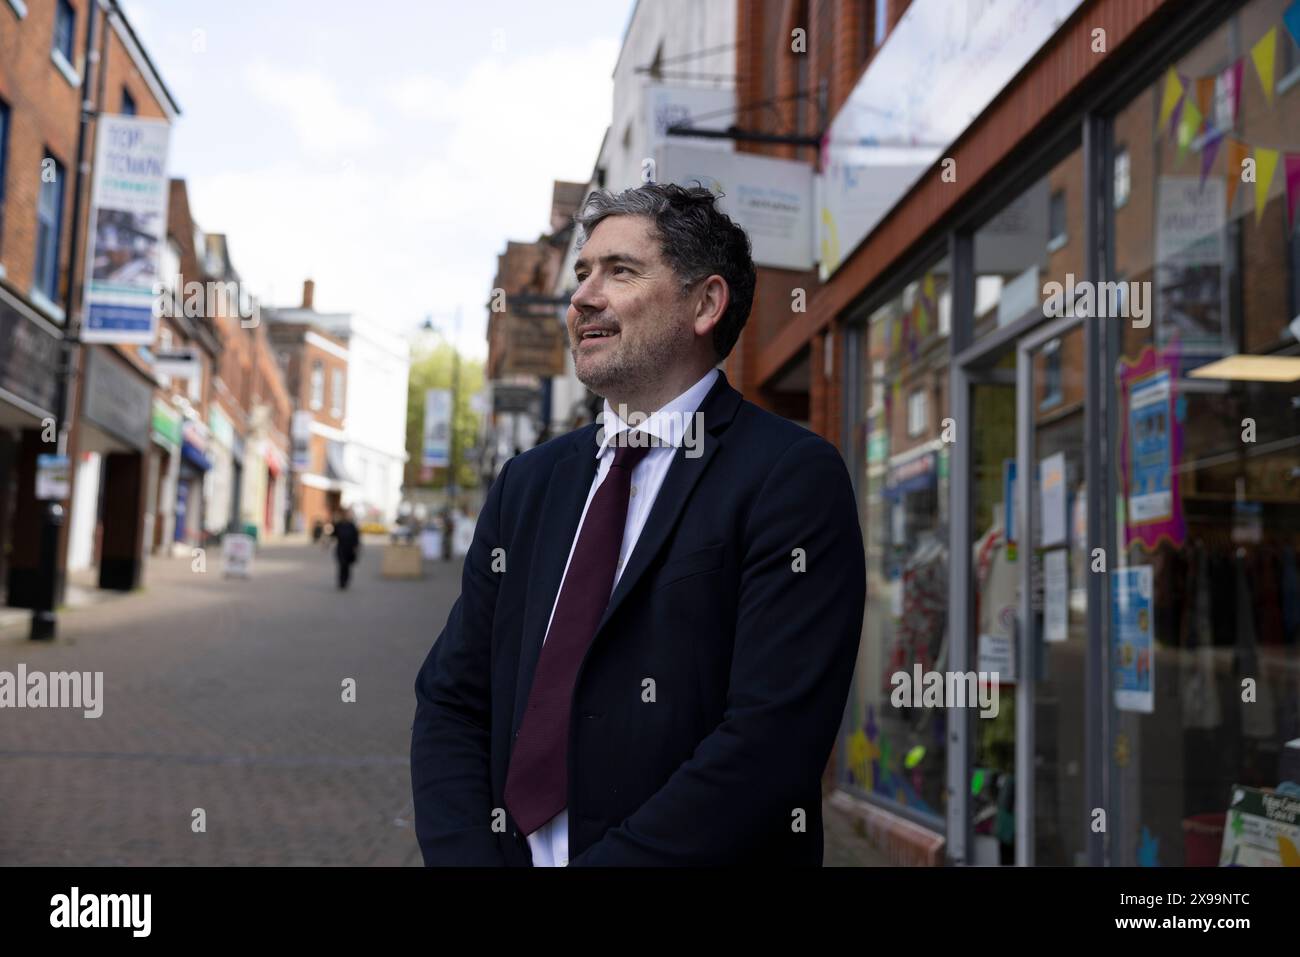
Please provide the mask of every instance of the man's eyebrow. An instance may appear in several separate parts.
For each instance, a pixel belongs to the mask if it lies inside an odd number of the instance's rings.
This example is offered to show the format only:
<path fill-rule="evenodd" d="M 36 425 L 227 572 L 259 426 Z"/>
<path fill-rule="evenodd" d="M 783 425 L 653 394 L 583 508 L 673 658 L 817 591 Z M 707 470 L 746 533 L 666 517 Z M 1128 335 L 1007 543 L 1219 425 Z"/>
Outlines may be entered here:
<path fill-rule="evenodd" d="M 597 261 L 607 265 L 622 263 L 638 268 L 644 268 L 647 263 L 629 254 L 616 252 L 599 257 Z M 590 261 L 581 257 L 575 261 L 573 268 L 575 274 L 580 268 L 590 266 Z"/>

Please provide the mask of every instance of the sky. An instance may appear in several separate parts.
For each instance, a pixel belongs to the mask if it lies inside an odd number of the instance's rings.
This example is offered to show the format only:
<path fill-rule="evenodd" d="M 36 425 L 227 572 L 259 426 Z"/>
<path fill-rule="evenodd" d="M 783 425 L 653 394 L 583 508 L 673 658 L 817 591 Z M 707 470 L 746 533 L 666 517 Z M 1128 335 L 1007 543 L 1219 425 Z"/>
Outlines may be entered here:
<path fill-rule="evenodd" d="M 567 0 L 562 4 L 510 0 L 118 0 L 183 113 L 172 128 L 170 175 L 186 178 L 192 214 L 203 231 L 226 234 L 234 267 L 264 305 L 298 305 L 303 278 L 314 278 L 317 310 L 356 313 L 410 333 L 428 316 L 468 355 L 486 356 L 486 309 L 498 258 L 508 240 L 533 241 L 548 228 L 553 180 L 588 181 L 611 112 L 612 74 L 634 0 Z"/>

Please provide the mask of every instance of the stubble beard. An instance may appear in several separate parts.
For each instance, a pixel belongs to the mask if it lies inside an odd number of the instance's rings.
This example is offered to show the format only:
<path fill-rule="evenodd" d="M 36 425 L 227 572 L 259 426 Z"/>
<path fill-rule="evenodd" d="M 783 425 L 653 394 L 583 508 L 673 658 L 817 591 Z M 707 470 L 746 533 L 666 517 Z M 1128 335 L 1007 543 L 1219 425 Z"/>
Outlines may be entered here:
<path fill-rule="evenodd" d="M 577 346 L 572 349 L 577 377 L 588 388 L 601 397 L 608 398 L 611 392 L 621 397 L 641 396 L 653 391 L 654 385 L 662 379 L 666 371 L 688 360 L 693 342 L 691 331 L 666 323 L 655 327 L 637 341 L 628 340 L 621 334 L 616 348 L 609 350 L 610 355 L 588 356 L 580 361 Z M 652 410 L 633 410 L 647 413 Z"/>

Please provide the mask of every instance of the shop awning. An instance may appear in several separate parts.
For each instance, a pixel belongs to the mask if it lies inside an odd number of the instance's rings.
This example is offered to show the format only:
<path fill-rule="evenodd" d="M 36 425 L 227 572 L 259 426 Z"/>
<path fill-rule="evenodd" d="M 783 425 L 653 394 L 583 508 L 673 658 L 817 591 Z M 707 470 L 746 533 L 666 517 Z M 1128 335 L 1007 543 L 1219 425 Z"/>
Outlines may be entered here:
<path fill-rule="evenodd" d="M 182 459 L 190 464 L 195 468 L 201 471 L 206 471 L 210 469 L 212 464 L 203 451 L 189 441 L 184 441 L 182 445 Z"/>

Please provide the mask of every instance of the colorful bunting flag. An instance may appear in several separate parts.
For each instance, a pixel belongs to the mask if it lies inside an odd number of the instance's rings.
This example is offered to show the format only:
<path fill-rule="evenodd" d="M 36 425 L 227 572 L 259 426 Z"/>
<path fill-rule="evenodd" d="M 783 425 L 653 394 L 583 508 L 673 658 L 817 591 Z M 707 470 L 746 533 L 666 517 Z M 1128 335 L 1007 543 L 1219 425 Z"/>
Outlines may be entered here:
<path fill-rule="evenodd" d="M 1219 73 L 1216 79 L 1216 125 L 1220 130 L 1227 131 L 1235 129 L 1239 112 L 1244 62 L 1243 58 L 1238 58 L 1235 62 Z"/>
<path fill-rule="evenodd" d="M 1166 75 L 1165 87 L 1163 95 L 1158 128 L 1165 128 L 1166 124 L 1171 122 L 1175 110 L 1182 101 L 1184 90 L 1183 84 L 1174 68 L 1170 67 Z"/>
<path fill-rule="evenodd" d="M 1300 199 L 1300 154 L 1287 154 L 1285 158 L 1285 174 L 1288 209 L 1288 226 L 1289 230 L 1294 228 L 1297 203 Z M 1300 8 L 1300 0 L 1297 0 L 1296 8 Z"/>
<path fill-rule="evenodd" d="M 1279 151 L 1257 146 L 1254 151 L 1256 162 L 1255 204 L 1255 217 L 1257 225 L 1262 217 L 1267 201 L 1268 192 L 1278 163 Z"/>
<path fill-rule="evenodd" d="M 1230 137 L 1226 137 L 1228 149 L 1227 156 L 1227 205 L 1230 214 L 1238 186 L 1242 183 L 1243 163 L 1250 155 L 1250 146 Z"/>
<path fill-rule="evenodd" d="M 1211 121 L 1214 117 L 1215 97 L 1215 92 L 1217 77 L 1213 76 L 1196 78 L 1196 94 L 1197 104 L 1203 118 L 1207 125 L 1213 125 Z"/>
<path fill-rule="evenodd" d="M 1269 104 L 1272 105 L 1274 88 L 1274 72 L 1276 49 L 1277 30 L 1274 26 L 1252 47 L 1251 56 Z"/>
<path fill-rule="evenodd" d="M 1196 104 L 1191 98 L 1185 97 L 1182 106 L 1182 114 L 1178 125 L 1177 140 L 1177 152 L 1176 163 L 1181 164 L 1189 147 L 1195 138 L 1201 126 L 1202 115 Z"/>
<path fill-rule="evenodd" d="M 1292 38 L 1298 47 L 1300 47 L 1300 0 L 1295 0 L 1287 9 L 1283 14 L 1283 21 Z"/>
<path fill-rule="evenodd" d="M 1224 138 L 1224 134 L 1215 130 L 1208 133 L 1202 148 L 1202 158 L 1200 184 L 1201 188 L 1204 188 L 1205 181 L 1213 165 L 1219 149 Z"/>

